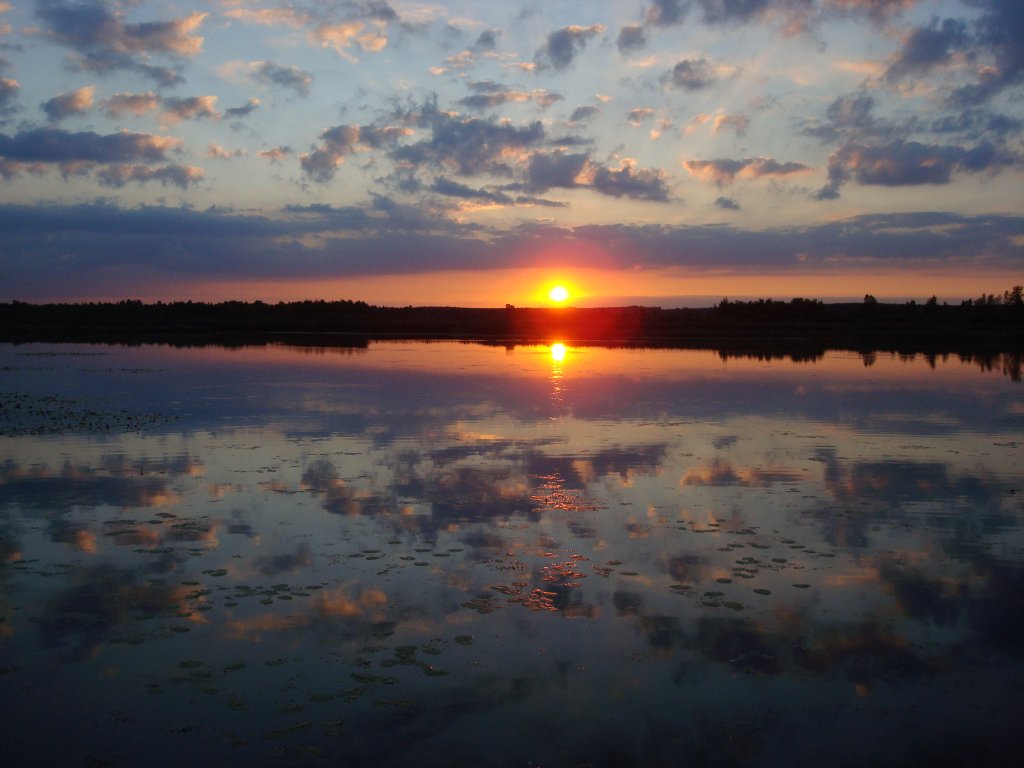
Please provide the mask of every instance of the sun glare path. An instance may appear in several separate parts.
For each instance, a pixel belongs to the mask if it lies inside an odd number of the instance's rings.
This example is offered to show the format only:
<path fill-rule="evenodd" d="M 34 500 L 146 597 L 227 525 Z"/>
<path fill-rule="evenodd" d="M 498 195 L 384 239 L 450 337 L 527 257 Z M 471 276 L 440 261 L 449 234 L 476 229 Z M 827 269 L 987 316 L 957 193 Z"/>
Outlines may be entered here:
<path fill-rule="evenodd" d="M 548 295 L 549 298 L 552 302 L 559 303 L 565 302 L 569 297 L 569 292 L 563 285 L 556 285 L 549 290 Z"/>

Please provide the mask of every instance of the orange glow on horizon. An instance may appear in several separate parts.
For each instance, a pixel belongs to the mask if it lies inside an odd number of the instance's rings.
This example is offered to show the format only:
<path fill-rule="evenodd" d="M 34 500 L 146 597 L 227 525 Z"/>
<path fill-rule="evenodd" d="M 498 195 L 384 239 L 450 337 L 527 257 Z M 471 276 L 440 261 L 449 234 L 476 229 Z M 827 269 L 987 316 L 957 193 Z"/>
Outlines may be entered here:
<path fill-rule="evenodd" d="M 673 297 L 683 297 L 673 305 L 710 306 L 724 298 L 737 299 L 771 298 L 785 300 L 798 296 L 828 301 L 836 299 L 858 301 L 869 292 L 881 301 L 915 298 L 921 303 L 933 294 L 952 303 L 984 293 L 998 293 L 1019 281 L 1019 276 L 981 270 L 967 274 L 953 270 L 924 272 L 845 271 L 833 273 L 747 274 L 702 272 L 673 268 L 637 269 L 573 267 L 570 274 L 555 274 L 551 266 L 473 271 L 466 270 L 406 275 L 361 276 L 315 281 L 234 281 L 227 283 L 164 285 L 159 292 L 137 297 L 147 301 L 203 300 L 207 301 L 240 300 L 287 301 L 352 299 L 385 306 L 466 306 L 470 307 L 553 306 L 548 292 L 558 284 L 569 292 L 573 306 L 671 306 Z M 118 300 L 124 296 L 84 297 L 80 300 Z"/>

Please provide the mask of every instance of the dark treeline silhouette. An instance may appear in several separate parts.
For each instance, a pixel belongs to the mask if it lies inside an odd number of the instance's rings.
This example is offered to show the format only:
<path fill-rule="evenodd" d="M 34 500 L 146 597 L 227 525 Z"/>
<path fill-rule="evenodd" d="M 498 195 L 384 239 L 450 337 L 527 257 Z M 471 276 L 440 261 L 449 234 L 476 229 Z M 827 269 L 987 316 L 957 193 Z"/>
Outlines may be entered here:
<path fill-rule="evenodd" d="M 11 342 L 44 341 L 160 342 L 181 344 L 278 342 L 360 346 L 372 339 L 399 338 L 484 340 L 500 343 L 560 340 L 575 343 L 607 343 L 623 345 L 707 347 L 743 354 L 801 356 L 810 360 L 831 348 L 904 352 L 965 353 L 1015 352 L 1024 349 L 1024 299 L 1019 285 L 999 296 L 990 294 L 955 305 L 941 304 L 933 297 L 924 303 L 881 303 L 869 294 L 863 302 L 827 304 L 813 299 L 735 301 L 723 300 L 715 307 L 672 309 L 637 306 L 597 308 L 533 308 L 379 307 L 360 301 L 240 302 L 144 302 L 135 300 L 101 303 L 0 303 L 0 340 Z"/>

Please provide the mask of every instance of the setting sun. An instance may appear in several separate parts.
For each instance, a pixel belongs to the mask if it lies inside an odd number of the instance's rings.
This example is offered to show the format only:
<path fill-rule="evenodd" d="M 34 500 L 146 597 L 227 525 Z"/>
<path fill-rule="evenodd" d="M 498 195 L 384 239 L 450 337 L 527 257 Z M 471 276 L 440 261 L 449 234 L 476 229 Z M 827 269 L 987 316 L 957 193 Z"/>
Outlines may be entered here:
<path fill-rule="evenodd" d="M 565 302 L 569 297 L 569 292 L 563 285 L 556 285 L 549 290 L 548 297 L 552 302 L 559 303 Z"/>

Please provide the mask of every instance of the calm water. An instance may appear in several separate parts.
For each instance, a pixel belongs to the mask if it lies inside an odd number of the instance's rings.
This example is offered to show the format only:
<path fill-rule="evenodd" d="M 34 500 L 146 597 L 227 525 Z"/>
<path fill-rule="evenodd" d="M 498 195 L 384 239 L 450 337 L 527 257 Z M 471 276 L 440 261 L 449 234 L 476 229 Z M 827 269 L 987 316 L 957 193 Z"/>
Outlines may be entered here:
<path fill-rule="evenodd" d="M 1010 365 L 833 353 L 813 362 L 722 358 L 714 352 L 383 343 L 362 350 L 254 349 L 0 345 L 0 724 L 4 765 L 165 765 L 196 764 L 377 766 L 972 765 L 1019 764 L 1024 676 L 1024 392 Z"/>

